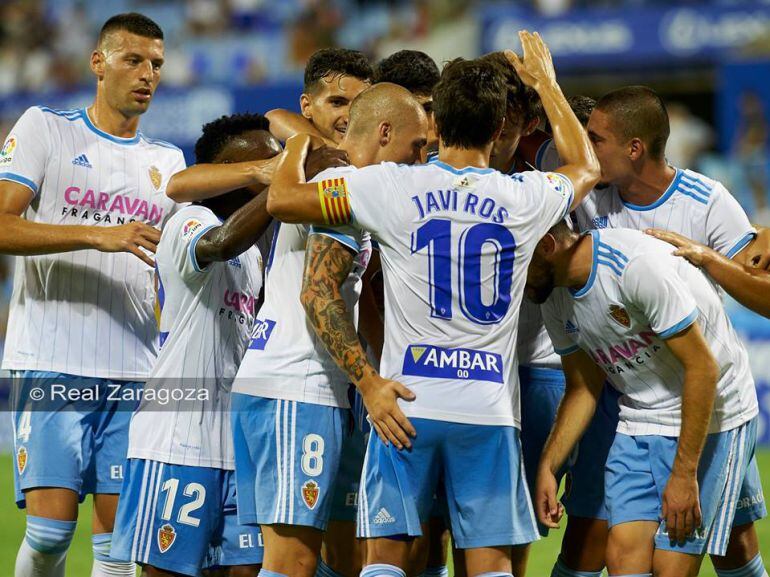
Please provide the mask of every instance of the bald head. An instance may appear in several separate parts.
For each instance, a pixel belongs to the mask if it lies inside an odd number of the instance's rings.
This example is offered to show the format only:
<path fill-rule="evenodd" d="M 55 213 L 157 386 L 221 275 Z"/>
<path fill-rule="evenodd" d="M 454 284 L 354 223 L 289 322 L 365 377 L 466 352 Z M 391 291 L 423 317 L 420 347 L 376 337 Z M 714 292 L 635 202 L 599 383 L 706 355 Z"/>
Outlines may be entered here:
<path fill-rule="evenodd" d="M 395 130 L 410 124 L 418 124 L 428 121 L 424 110 L 412 94 L 407 89 L 395 84 L 384 82 L 370 87 L 357 96 L 351 105 L 348 132 L 349 137 L 360 137 L 373 132 L 383 122 L 391 125 Z"/>

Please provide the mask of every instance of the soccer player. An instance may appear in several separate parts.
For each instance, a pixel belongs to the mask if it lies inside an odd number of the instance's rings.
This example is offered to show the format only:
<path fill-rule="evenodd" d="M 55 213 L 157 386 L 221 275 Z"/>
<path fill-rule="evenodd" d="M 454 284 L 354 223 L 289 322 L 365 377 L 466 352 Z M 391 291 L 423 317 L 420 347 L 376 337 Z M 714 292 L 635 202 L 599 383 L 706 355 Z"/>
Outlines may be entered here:
<path fill-rule="evenodd" d="M 562 355 L 568 384 L 553 431 L 544 450 L 537 481 L 536 506 L 541 521 L 554 527 L 561 512 L 556 500 L 557 482 L 553 474 L 566 460 L 590 422 L 606 376 L 621 394 L 618 429 L 608 457 L 604 477 L 609 528 L 607 563 L 610 576 L 671 576 L 696 575 L 704 552 L 724 556 L 740 493 L 756 443 L 757 399 L 746 351 L 729 322 L 719 295 L 707 278 L 685 261 L 671 255 L 671 246 L 634 230 L 596 230 L 581 236 L 561 222 L 541 241 L 530 266 L 526 294 L 536 302 L 546 302 L 542 311 L 556 350 Z"/>
<path fill-rule="evenodd" d="M 655 226 L 680 233 L 697 240 L 741 264 L 750 262 L 756 232 L 742 208 L 722 184 L 696 172 L 667 165 L 664 154 L 669 131 L 668 117 L 664 104 L 658 95 L 647 87 L 631 86 L 610 92 L 599 100 L 590 117 L 587 127 L 602 168 L 602 190 L 596 189 L 574 213 L 580 230 L 624 227 L 640 230 Z M 602 538 L 607 532 L 602 486 L 595 480 L 602 475 L 603 463 L 616 427 L 612 416 L 614 389 L 607 387 L 601 401 L 602 407 L 581 445 L 576 461 L 571 468 L 571 490 L 564 500 L 569 515 L 562 554 L 554 570 L 556 577 L 571 577 L 577 571 L 599 574 L 604 564 Z M 716 569 L 727 571 L 749 566 L 760 552 L 753 522 L 765 516 L 766 512 L 756 460 L 752 460 L 741 497 L 753 505 L 738 510 L 726 557 L 711 557 Z M 546 143 L 538 156 L 541 170 L 558 165 L 558 156 L 551 143 Z"/>
<path fill-rule="evenodd" d="M 655 229 L 646 232 L 679 248 L 674 254 L 685 258 L 692 264 L 700 268 L 736 300 L 748 308 L 766 317 L 770 317 L 770 273 L 763 269 L 738 264 L 710 248 L 676 233 Z"/>
<path fill-rule="evenodd" d="M 370 63 L 361 52 L 342 48 L 325 48 L 314 53 L 306 64 L 304 76 L 304 90 L 300 98 L 301 115 L 281 108 L 275 109 L 265 114 L 271 123 L 271 129 L 276 137 L 283 141 L 298 133 L 308 133 L 323 139 L 327 144 L 336 145 L 341 143 L 345 135 L 349 121 L 349 108 L 354 98 L 370 85 L 373 73 Z"/>
<path fill-rule="evenodd" d="M 233 423 L 238 491 L 239 518 L 241 522 L 261 524 L 265 545 L 263 577 L 279 574 L 303 577 L 313 576 L 321 546 L 322 533 L 328 522 L 344 432 L 349 422 L 348 379 L 341 373 L 314 334 L 299 300 L 308 229 L 285 221 L 280 224 L 269 260 L 264 304 L 259 313 L 253 339 L 233 386 Z M 389 84 L 381 84 L 359 95 L 352 108 L 349 130 L 342 145 L 354 166 L 364 166 L 385 160 L 408 163 L 416 162 L 427 137 L 427 119 L 421 107 L 405 89 Z M 345 276 L 343 294 L 351 311 L 361 291 L 360 280 L 371 253 L 369 238 L 351 241 L 331 229 L 314 229 L 314 233 L 344 242 L 356 265 Z"/>
<path fill-rule="evenodd" d="M 89 108 L 61 111 L 40 106 L 28 109 L 14 126 L 0 153 L 0 252 L 18 255 L 3 368 L 14 372 L 15 478 L 17 504 L 27 509 L 27 531 L 16 561 L 16 577 L 63 575 L 66 553 L 74 532 L 79 502 L 88 494 L 94 494 L 93 539 L 94 575 L 134 575 L 134 564 L 117 562 L 109 556 L 114 516 L 122 480 L 132 403 L 114 400 L 131 394 L 146 379 L 159 347 L 153 308 L 152 258 L 162 227 L 178 206 L 163 193 L 170 177 L 185 166 L 182 152 L 172 145 L 146 137 L 137 130 L 140 116 L 147 110 L 158 85 L 164 58 L 162 29 L 143 15 L 131 13 L 114 16 L 103 25 L 90 64 L 97 81 L 95 101 Z M 52 384 L 64 385 L 70 395 L 94 401 L 67 401 L 52 397 Z M 43 401 L 28 396 L 37 387 L 44 393 Z"/>
<path fill-rule="evenodd" d="M 239 190 L 182 208 L 165 226 L 157 251 L 156 274 L 162 348 L 145 387 L 144 399 L 131 420 L 126 473 L 117 515 L 113 556 L 140 563 L 153 575 L 198 575 L 205 565 L 254 566 L 263 560 L 258 528 L 237 525 L 236 515 L 234 465 L 230 421 L 230 387 L 250 340 L 262 278 L 262 258 L 254 244 L 271 220 L 265 209 L 266 195 Z M 205 125 L 195 148 L 197 163 L 227 163 L 275 157 L 282 147 L 269 132 L 269 122 L 259 114 L 227 116 Z M 257 576 L 257 569 L 237 574 Z"/>
<path fill-rule="evenodd" d="M 308 317 L 331 355 L 360 389 L 376 434 L 370 436 L 359 499 L 359 536 L 370 539 L 363 576 L 403 576 L 412 538 L 421 534 L 440 475 L 447 499 L 453 538 L 466 552 L 467 574 L 511 575 L 511 546 L 538 538 L 522 470 L 518 436 L 518 393 L 514 345 L 526 267 L 539 237 L 582 199 L 599 178 L 598 166 L 585 133 L 572 114 L 556 82 L 549 52 L 538 35 L 523 33 L 524 63 L 510 53 L 521 79 L 539 92 L 566 163 L 558 174 L 533 172 L 510 177 L 488 168 L 490 151 L 505 119 L 505 81 L 494 67 L 485 61 L 456 61 L 446 67 L 434 92 L 434 110 L 440 142 L 439 161 L 411 168 L 387 163 L 358 170 L 328 171 L 318 185 L 305 184 L 302 166 L 309 141 L 303 136 L 288 141 L 285 161 L 277 170 L 268 200 L 269 211 L 282 220 L 334 224 L 352 220 L 353 227 L 370 231 L 380 245 L 384 271 L 386 331 L 380 377 L 367 360 L 349 316 L 339 310 L 317 311 Z"/>

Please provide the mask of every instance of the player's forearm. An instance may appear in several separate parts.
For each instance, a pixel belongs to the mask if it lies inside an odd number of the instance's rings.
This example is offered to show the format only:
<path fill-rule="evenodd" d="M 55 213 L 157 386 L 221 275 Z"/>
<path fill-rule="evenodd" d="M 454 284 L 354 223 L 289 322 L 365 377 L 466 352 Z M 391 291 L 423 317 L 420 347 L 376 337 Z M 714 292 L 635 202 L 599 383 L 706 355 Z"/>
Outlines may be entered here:
<path fill-rule="evenodd" d="M 305 134 L 287 140 L 285 152 L 279 163 L 273 178 L 273 183 L 268 191 L 267 210 L 275 219 L 288 223 L 328 224 L 324 221 L 316 185 L 306 183 L 306 177 L 304 167 L 309 148 L 309 137 Z"/>
<path fill-rule="evenodd" d="M 564 396 L 558 408 L 556 419 L 543 451 L 540 466 L 548 468 L 554 475 L 560 470 L 588 427 L 595 412 L 598 400 L 596 394 L 587 387 L 572 384 L 568 381 Z"/>
<path fill-rule="evenodd" d="M 221 195 L 239 189 L 255 185 L 270 183 L 278 161 L 278 156 L 269 159 L 227 164 L 200 164 L 189 167 L 184 170 L 173 175 L 166 189 L 167 196 L 178 202 L 188 202 L 201 200 Z"/>
<path fill-rule="evenodd" d="M 324 140 L 328 144 L 332 146 L 337 146 L 334 142 L 325 138 L 309 120 L 300 114 L 283 109 L 274 109 L 265 114 L 270 123 L 270 131 L 275 137 L 284 142 L 293 136 L 304 133 L 313 135 Z"/>
<path fill-rule="evenodd" d="M 250 201 L 234 213 L 220 226 L 213 229 L 202 238 L 196 245 L 196 257 L 199 263 L 227 261 L 241 254 L 250 248 L 262 236 L 272 220 L 272 218 L 267 211 L 267 192 L 265 191 Z"/>
<path fill-rule="evenodd" d="M 685 367 L 682 404 L 682 422 L 676 457 L 673 466 L 674 471 L 682 474 L 693 475 L 697 473 L 698 465 L 708 432 L 710 422 L 712 415 L 718 377 L 718 368 L 712 358 L 704 360 L 696 366 Z"/>
<path fill-rule="evenodd" d="M 575 191 L 575 196 L 572 207 L 577 206 L 588 192 L 596 185 L 600 177 L 600 167 L 587 133 L 572 110 L 558 85 L 555 82 L 544 86 L 538 87 L 537 91 L 541 98 L 544 109 L 552 128 L 553 139 L 561 160 L 565 164 L 560 168 L 571 178 Z"/>
<path fill-rule="evenodd" d="M 757 313 L 766 317 L 770 317 L 770 272 L 764 270 L 746 266 L 742 266 L 718 253 L 710 249 L 704 255 L 701 268 L 732 297 L 743 305 Z"/>
<path fill-rule="evenodd" d="M 32 222 L 20 216 L 9 214 L 0 214 L 0 253 L 4 254 L 25 256 L 66 252 L 95 248 L 99 247 L 99 239 L 103 232 L 99 227 L 80 225 L 56 225 Z"/>

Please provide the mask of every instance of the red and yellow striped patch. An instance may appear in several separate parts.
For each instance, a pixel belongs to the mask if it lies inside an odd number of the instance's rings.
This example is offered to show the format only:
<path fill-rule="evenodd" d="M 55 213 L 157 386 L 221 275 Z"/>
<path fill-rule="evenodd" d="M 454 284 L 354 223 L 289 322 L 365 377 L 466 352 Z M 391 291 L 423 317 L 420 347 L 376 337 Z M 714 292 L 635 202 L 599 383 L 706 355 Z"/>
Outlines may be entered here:
<path fill-rule="evenodd" d="M 348 223 L 351 219 L 351 211 L 345 179 L 343 178 L 337 178 L 333 179 L 328 179 L 318 182 L 318 188 L 319 198 L 323 214 L 326 224 L 333 225 L 338 225 Z"/>

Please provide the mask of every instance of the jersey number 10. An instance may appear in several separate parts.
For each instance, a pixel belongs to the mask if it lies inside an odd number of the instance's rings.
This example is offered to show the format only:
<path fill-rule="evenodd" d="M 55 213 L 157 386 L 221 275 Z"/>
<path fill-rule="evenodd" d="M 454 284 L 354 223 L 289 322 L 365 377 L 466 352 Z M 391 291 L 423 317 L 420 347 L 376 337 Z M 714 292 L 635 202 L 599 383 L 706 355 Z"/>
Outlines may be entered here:
<path fill-rule="evenodd" d="M 516 243 L 512 233 L 503 225 L 491 223 L 479 223 L 463 230 L 458 240 L 457 287 L 461 309 L 465 317 L 477 324 L 497 324 L 504 318 L 510 306 Z M 429 259 L 430 300 L 432 317 L 447 319 L 453 318 L 453 303 L 452 236 L 451 221 L 447 219 L 432 219 L 423 224 L 412 236 L 411 247 L 412 255 L 427 247 Z M 493 297 L 491 304 L 484 304 L 482 297 L 482 265 L 483 247 L 488 243 L 494 247 L 494 262 Z"/>

